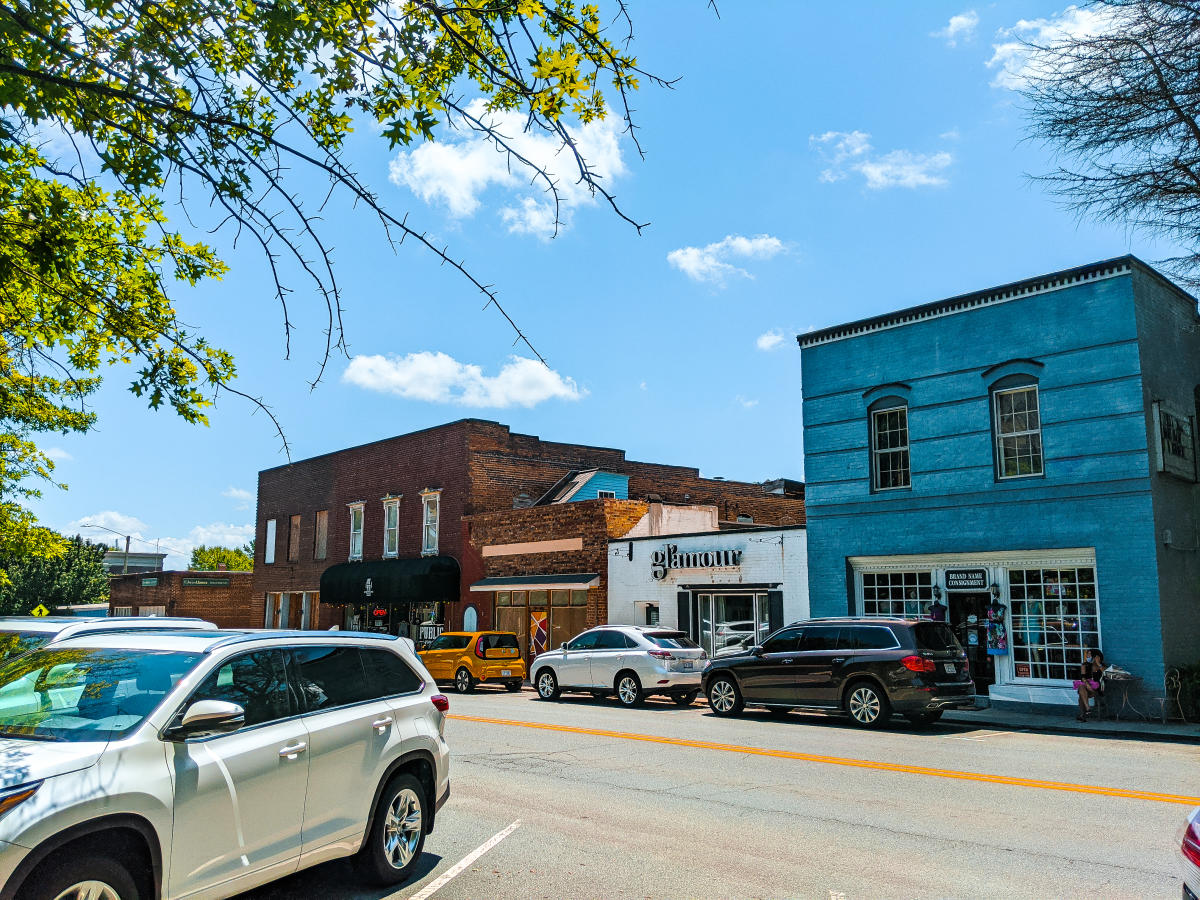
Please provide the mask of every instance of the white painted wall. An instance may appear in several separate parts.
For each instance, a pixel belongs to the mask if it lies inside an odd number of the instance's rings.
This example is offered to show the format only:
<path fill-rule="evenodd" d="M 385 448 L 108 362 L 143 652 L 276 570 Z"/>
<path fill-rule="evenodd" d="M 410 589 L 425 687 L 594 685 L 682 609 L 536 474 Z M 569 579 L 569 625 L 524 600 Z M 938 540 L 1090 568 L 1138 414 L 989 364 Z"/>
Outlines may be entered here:
<path fill-rule="evenodd" d="M 724 585 L 782 583 L 784 622 L 809 618 L 807 555 L 807 531 L 801 528 L 739 532 L 715 532 L 684 537 L 668 536 L 632 541 L 633 559 L 628 558 L 629 540 L 619 539 L 609 542 L 608 567 L 608 622 L 612 624 L 645 624 L 645 604 L 658 603 L 660 611 L 660 625 L 678 628 L 677 594 L 683 584 L 705 584 Z M 652 552 L 664 549 L 667 544 L 677 544 L 679 551 L 742 550 L 742 565 L 738 568 L 670 570 L 664 579 L 656 580 L 651 576 Z"/>
<path fill-rule="evenodd" d="M 631 530 L 624 535 L 625 538 L 670 534 L 682 534 L 698 532 L 714 531 L 718 529 L 718 507 L 698 505 L 681 506 L 651 503 L 648 511 Z"/>

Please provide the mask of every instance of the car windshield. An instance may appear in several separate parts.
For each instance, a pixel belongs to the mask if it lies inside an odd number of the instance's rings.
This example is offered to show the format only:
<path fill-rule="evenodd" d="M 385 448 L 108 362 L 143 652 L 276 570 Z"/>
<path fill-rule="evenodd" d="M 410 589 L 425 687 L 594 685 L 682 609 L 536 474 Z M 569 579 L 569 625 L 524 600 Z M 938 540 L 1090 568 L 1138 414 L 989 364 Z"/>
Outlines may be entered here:
<path fill-rule="evenodd" d="M 60 646 L 31 652 L 0 665 L 0 737 L 76 742 L 109 740 L 123 736 L 139 725 L 200 658 L 198 654 L 107 648 L 72 648 Z"/>
<path fill-rule="evenodd" d="M 918 649 L 937 651 L 950 651 L 961 652 L 962 649 L 954 633 L 949 626 L 943 623 L 936 623 L 928 622 L 916 624 L 915 629 Z"/>
<path fill-rule="evenodd" d="M 0 631 L 0 664 L 32 650 L 40 648 L 48 642 L 53 635 L 48 632 L 31 632 L 11 630 Z"/>
<path fill-rule="evenodd" d="M 685 633 L 676 631 L 643 633 L 643 637 L 660 647 L 671 649 L 698 649 L 698 645 L 689 638 Z"/>

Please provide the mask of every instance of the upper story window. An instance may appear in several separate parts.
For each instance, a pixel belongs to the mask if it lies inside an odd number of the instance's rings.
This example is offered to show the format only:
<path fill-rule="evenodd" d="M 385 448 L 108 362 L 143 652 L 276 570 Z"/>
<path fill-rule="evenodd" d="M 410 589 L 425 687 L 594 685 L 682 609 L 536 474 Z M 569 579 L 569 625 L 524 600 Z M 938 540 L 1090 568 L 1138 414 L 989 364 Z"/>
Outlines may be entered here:
<path fill-rule="evenodd" d="M 597 490 L 597 499 L 616 499 L 616 492 L 612 490 Z"/>
<path fill-rule="evenodd" d="M 289 522 L 288 549 L 288 562 L 295 562 L 299 560 L 300 550 L 300 543 L 301 515 L 291 515 Z"/>
<path fill-rule="evenodd" d="M 889 406 L 885 408 L 872 410 L 870 414 L 871 476 L 873 491 L 909 488 L 911 479 L 907 406 Z"/>
<path fill-rule="evenodd" d="M 349 505 L 350 513 L 350 560 L 362 560 L 363 550 L 364 504 L 360 502 Z"/>
<path fill-rule="evenodd" d="M 321 510 L 316 512 L 315 517 L 314 542 L 313 557 L 316 560 L 325 560 L 327 555 L 328 531 L 328 510 Z"/>
<path fill-rule="evenodd" d="M 384 541 L 383 556 L 392 558 L 398 554 L 399 534 L 399 498 L 385 498 L 383 502 L 384 516 Z"/>
<path fill-rule="evenodd" d="M 428 491 L 422 493 L 422 515 L 423 521 L 422 536 L 422 553 L 427 555 L 438 554 L 440 502 L 440 491 Z"/>
<path fill-rule="evenodd" d="M 1003 479 L 1043 475 L 1044 470 L 1039 400 L 1037 384 L 993 391 L 994 426 L 996 443 L 997 477 Z"/>
<path fill-rule="evenodd" d="M 273 564 L 275 561 L 275 548 L 277 532 L 277 523 L 275 519 L 269 519 L 266 521 L 263 564 Z"/>

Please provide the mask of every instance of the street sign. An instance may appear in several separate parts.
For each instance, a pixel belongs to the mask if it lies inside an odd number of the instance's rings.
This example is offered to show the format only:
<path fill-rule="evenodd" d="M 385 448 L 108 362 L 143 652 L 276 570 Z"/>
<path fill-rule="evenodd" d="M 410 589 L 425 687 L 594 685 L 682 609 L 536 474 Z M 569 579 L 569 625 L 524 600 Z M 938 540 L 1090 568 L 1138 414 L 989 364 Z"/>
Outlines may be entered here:
<path fill-rule="evenodd" d="M 49 610 L 43 605 L 40 604 L 32 610 L 30 614 L 35 617 L 45 617 L 49 615 Z"/>

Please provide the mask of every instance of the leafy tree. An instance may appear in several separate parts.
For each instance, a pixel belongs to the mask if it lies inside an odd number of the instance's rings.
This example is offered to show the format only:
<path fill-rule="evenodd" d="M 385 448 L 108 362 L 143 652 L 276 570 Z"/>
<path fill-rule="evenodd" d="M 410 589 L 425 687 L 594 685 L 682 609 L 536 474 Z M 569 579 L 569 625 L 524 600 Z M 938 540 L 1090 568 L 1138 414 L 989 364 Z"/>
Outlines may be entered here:
<path fill-rule="evenodd" d="M 0 6 L 0 550 L 62 551 L 47 532 L 37 530 L 26 506 L 40 480 L 53 482 L 53 463 L 39 448 L 38 437 L 51 432 L 87 431 L 96 420 L 88 405 L 107 363 L 136 366 L 130 389 L 155 409 L 167 405 L 189 422 L 201 423 L 221 390 L 247 397 L 233 386 L 235 361 L 181 321 L 171 300 L 172 286 L 221 278 L 227 267 L 198 236 L 205 225 L 189 218 L 216 209 L 216 227 L 259 247 L 272 274 L 290 347 L 289 278 L 307 279 L 325 305 L 325 342 L 314 384 L 334 352 L 344 352 L 339 291 L 330 250 L 319 232 L 318 214 L 284 178 L 289 168 L 308 168 L 376 216 L 394 246 L 410 237 L 437 255 L 485 295 L 536 354 L 489 286 L 402 217 L 390 213 L 344 159 L 344 146 L 355 124 L 377 125 L 390 146 L 433 140 L 444 127 L 474 129 L 559 200 L 555 178 L 519 153 L 491 114 L 522 112 L 526 129 L 558 136 L 581 181 L 631 223 L 579 151 L 571 128 L 617 112 L 636 142 L 627 98 L 647 76 L 626 49 L 633 31 L 622 0 L 606 0 L 609 10 L 568 0 L 413 0 L 400 4 L 359 0 L 244 0 L 18 0 Z M 472 114 L 472 93 L 486 98 L 486 115 Z"/>
<path fill-rule="evenodd" d="M 77 535 L 64 541 L 64 551 L 55 558 L 40 557 L 28 554 L 0 559 L 0 569 L 6 576 L 6 583 L 0 586 L 0 615 L 25 615 L 40 604 L 52 610 L 57 606 L 105 602 L 109 595 L 108 575 L 103 565 L 106 545 L 92 543 Z"/>
<path fill-rule="evenodd" d="M 197 571 L 217 571 L 223 563 L 225 568 L 232 571 L 252 571 L 254 558 L 253 541 L 239 548 L 199 545 L 193 548 L 189 569 Z"/>
<path fill-rule="evenodd" d="M 1078 213 L 1145 229 L 1182 244 L 1189 252 L 1166 263 L 1182 280 L 1200 286 L 1200 93 L 1196 67 L 1200 56 L 1200 6 L 1192 0 L 1100 0 L 1086 7 L 1100 25 L 1075 34 L 1067 30 L 1052 31 L 1042 40 L 1028 42 L 1029 60 L 1023 73 L 1027 80 L 1024 91 L 1031 118 L 1030 133 L 1056 150 L 1064 163 L 1042 179 Z"/>

